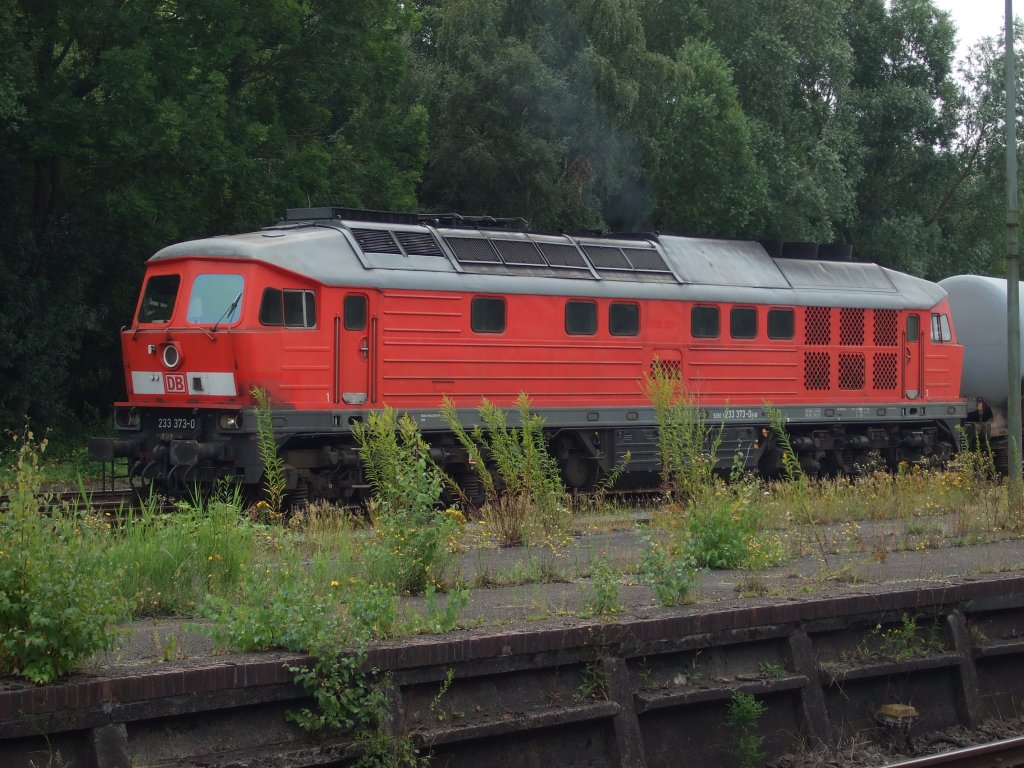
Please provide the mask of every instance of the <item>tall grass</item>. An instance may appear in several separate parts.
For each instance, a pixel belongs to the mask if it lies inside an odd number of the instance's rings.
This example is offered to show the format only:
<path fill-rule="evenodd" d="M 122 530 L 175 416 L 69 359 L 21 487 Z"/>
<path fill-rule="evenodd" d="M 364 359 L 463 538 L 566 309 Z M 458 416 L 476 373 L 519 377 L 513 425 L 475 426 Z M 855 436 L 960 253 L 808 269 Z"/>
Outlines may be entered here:
<path fill-rule="evenodd" d="M 251 566 L 255 556 L 255 528 L 241 512 L 241 500 L 237 492 L 225 492 L 218 496 L 179 505 L 176 511 L 163 514 L 154 500 L 138 509 L 107 518 L 111 528 L 107 556 L 110 571 L 117 574 L 120 592 L 136 616 L 190 613 L 207 595 L 228 595 L 233 591 L 245 570 Z"/>

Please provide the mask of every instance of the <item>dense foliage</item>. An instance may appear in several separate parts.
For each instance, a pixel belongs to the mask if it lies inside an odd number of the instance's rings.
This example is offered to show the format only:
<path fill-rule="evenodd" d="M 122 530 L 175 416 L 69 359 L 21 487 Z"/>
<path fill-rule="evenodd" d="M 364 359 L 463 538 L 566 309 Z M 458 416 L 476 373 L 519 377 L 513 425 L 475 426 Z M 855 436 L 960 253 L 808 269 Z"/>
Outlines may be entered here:
<path fill-rule="evenodd" d="M 97 418 L 123 387 L 115 332 L 131 315 L 145 259 L 158 247 L 177 240 L 270 224 L 286 207 L 329 203 L 372 208 L 442 210 L 526 217 L 538 228 L 650 229 L 779 239 L 853 242 L 859 256 L 926 276 L 1000 269 L 1003 237 L 1001 55 L 997 41 L 980 44 L 955 74 L 953 26 L 930 0 L 430 0 L 407 4 L 381 0 L 351 0 L 341 5 L 320 0 L 143 0 L 131 3 L 0 0 L 0 273 L 0 424 L 11 427 L 27 414 L 49 425 Z"/>

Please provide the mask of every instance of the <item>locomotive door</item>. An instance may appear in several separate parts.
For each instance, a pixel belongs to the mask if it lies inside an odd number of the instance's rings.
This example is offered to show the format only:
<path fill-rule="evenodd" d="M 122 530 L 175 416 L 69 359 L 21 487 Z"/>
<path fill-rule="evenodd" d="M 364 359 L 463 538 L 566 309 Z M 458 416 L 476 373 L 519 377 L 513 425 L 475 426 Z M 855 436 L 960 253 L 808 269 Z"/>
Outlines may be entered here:
<path fill-rule="evenodd" d="M 335 383 L 335 403 L 340 391 L 340 401 L 346 404 L 355 405 L 375 402 L 376 396 L 374 385 L 376 318 L 372 316 L 369 295 L 362 293 L 350 293 L 344 296 L 341 317 L 335 317 L 335 345 L 337 360 Z"/>
<path fill-rule="evenodd" d="M 917 399 L 921 393 L 923 372 L 920 333 L 920 318 L 918 314 L 911 313 L 907 316 L 905 332 L 903 336 L 903 383 L 904 395 L 909 399 Z"/>

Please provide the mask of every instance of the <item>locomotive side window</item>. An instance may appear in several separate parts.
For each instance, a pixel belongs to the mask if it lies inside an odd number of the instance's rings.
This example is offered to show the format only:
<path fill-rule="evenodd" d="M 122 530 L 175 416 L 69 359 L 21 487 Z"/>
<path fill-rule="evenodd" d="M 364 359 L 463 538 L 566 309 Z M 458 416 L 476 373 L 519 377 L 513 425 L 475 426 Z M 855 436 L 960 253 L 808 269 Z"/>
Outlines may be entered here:
<path fill-rule="evenodd" d="M 158 275 L 152 277 L 147 281 L 138 316 L 138 323 L 166 323 L 170 321 L 180 283 L 180 275 Z"/>
<path fill-rule="evenodd" d="M 282 293 L 279 289 L 266 288 L 263 293 L 260 310 L 259 320 L 262 325 L 275 326 L 280 326 L 284 324 L 283 304 Z"/>
<path fill-rule="evenodd" d="M 787 309 L 769 309 L 767 320 L 767 331 L 769 339 L 790 339 L 794 338 L 794 314 L 793 310 Z"/>
<path fill-rule="evenodd" d="M 931 342 L 952 342 L 952 336 L 948 316 L 945 314 L 932 313 L 931 318 Z"/>
<path fill-rule="evenodd" d="M 719 311 L 718 307 L 712 306 L 694 306 L 691 312 L 691 333 L 694 338 L 717 338 L 719 335 Z"/>
<path fill-rule="evenodd" d="M 504 299 L 489 297 L 473 297 L 471 304 L 471 327 L 474 332 L 483 333 L 501 333 L 505 331 L 506 323 L 506 308 Z"/>
<path fill-rule="evenodd" d="M 751 307 L 733 307 L 730 311 L 730 334 L 732 338 L 739 339 L 752 339 L 756 337 L 757 333 L 757 316 L 756 309 Z"/>
<path fill-rule="evenodd" d="M 312 328 L 316 327 L 315 297 L 313 291 L 300 291 L 284 290 L 284 315 L 286 327 L 297 327 Z"/>
<path fill-rule="evenodd" d="M 296 290 L 282 290 L 267 288 L 263 293 L 260 310 L 260 324 L 270 326 L 282 326 L 296 328 L 316 328 L 316 319 L 315 296 L 312 291 Z"/>
<path fill-rule="evenodd" d="M 587 301 L 567 301 L 565 307 L 565 329 L 568 334 L 575 335 L 592 335 L 596 333 L 597 327 L 597 312 L 595 303 Z"/>
<path fill-rule="evenodd" d="M 241 313 L 241 302 L 244 284 L 243 277 L 237 274 L 201 274 L 196 277 L 193 283 L 186 319 L 189 323 L 200 324 L 230 324 L 237 321 Z"/>
<path fill-rule="evenodd" d="M 609 333 L 614 336 L 636 336 L 639 332 L 639 308 L 638 304 L 612 302 L 609 308 Z"/>
<path fill-rule="evenodd" d="M 365 330 L 367 323 L 367 301 L 366 296 L 359 294 L 350 294 L 345 297 L 343 305 L 344 324 L 345 330 Z"/>
<path fill-rule="evenodd" d="M 907 315 L 906 333 L 908 342 L 911 343 L 918 343 L 920 336 L 920 317 L 916 314 Z"/>

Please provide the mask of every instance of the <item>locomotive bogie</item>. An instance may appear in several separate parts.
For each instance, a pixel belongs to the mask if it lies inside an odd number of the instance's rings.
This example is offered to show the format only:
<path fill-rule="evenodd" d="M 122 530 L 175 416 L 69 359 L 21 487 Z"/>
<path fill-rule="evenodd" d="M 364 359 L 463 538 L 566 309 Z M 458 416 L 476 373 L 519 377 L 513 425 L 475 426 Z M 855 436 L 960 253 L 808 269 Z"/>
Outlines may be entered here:
<path fill-rule="evenodd" d="M 777 474 L 781 467 L 767 404 L 781 411 L 801 463 L 810 472 L 852 473 L 876 454 L 891 466 L 947 452 L 955 424 L 967 414 L 958 390 L 962 351 L 950 328 L 945 293 L 934 284 L 869 264 L 776 258 L 755 243 L 653 235 L 607 238 L 468 229 L 413 221 L 371 222 L 293 217 L 264 232 L 185 243 L 166 248 L 151 259 L 134 321 L 122 334 L 128 400 L 115 406 L 115 438 L 90 445 L 94 458 L 128 457 L 135 477 L 175 494 L 229 475 L 254 490 L 262 477 L 252 390 L 260 387 L 269 398 L 273 428 L 292 497 L 354 498 L 366 490 L 351 429 L 385 404 L 412 415 L 445 470 L 470 487 L 476 474 L 440 414 L 442 398 L 450 398 L 464 427 L 476 425 L 482 397 L 509 409 L 522 392 L 545 419 L 545 433 L 569 488 L 588 488 L 630 456 L 626 474 L 651 475 L 660 471 L 656 417 L 644 385 L 652 375 L 676 380 L 713 426 L 724 425 L 716 468 Z"/>

